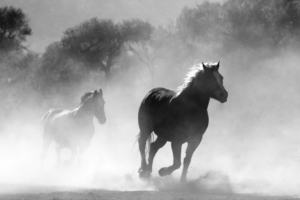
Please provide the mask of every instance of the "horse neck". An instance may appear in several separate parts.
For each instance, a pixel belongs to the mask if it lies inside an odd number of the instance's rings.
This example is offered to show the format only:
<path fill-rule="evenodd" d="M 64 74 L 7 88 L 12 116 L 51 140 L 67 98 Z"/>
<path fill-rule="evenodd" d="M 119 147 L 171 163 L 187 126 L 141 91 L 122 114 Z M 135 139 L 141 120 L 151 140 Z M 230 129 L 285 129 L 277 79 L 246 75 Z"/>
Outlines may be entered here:
<path fill-rule="evenodd" d="M 184 89 L 176 98 L 181 105 L 182 103 L 182 106 L 187 106 L 193 108 L 197 107 L 197 109 L 201 109 L 207 110 L 209 104 L 210 98 L 203 90 L 203 92 L 199 92 L 199 91 L 197 88 L 193 87 L 189 87 L 185 89 Z"/>
<path fill-rule="evenodd" d="M 93 119 L 94 114 L 87 104 L 85 102 L 81 104 L 74 110 L 75 112 L 75 114 L 74 115 L 79 118 L 83 118 L 89 120 L 89 119 Z"/>

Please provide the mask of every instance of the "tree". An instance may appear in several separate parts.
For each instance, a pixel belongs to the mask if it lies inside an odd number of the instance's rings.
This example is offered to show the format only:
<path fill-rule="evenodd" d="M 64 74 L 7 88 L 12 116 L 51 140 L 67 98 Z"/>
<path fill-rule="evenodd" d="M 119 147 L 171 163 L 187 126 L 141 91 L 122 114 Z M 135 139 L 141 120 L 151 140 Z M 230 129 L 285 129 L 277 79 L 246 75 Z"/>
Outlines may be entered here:
<path fill-rule="evenodd" d="M 179 84 L 176 80 L 181 80 L 182 73 L 185 73 L 185 69 L 191 65 L 199 55 L 199 49 L 200 51 L 204 48 L 199 48 L 197 42 L 193 42 L 188 39 L 183 39 L 181 33 L 174 23 L 170 23 L 166 26 L 160 26 L 156 28 L 151 35 L 151 39 L 145 42 L 140 42 L 136 44 L 132 45 L 134 49 L 128 48 L 133 52 L 136 57 L 146 68 L 150 75 L 151 86 L 154 87 L 160 85 L 167 85 L 170 87 L 172 87 Z M 172 78 L 165 78 L 169 76 L 172 72 Z M 149 82 L 148 75 L 146 77 L 147 82 Z M 178 75 L 178 79 L 174 77 Z"/>
<path fill-rule="evenodd" d="M 182 39 L 188 41 L 194 42 L 222 44 L 226 51 L 240 47 L 254 49 L 262 47 L 279 48 L 289 45 L 299 38 L 300 28 L 300 2 L 296 0 L 272 0 L 268 1 L 262 0 L 228 0 L 223 4 L 206 2 L 197 6 L 196 8 L 184 8 L 177 20 L 177 27 Z"/>
<path fill-rule="evenodd" d="M 150 39 L 150 37 L 152 30 L 152 26 L 148 22 L 144 22 L 140 20 L 128 20 L 121 23 L 115 23 L 111 20 L 99 19 L 94 18 L 65 31 L 61 43 L 64 50 L 72 59 L 80 60 L 87 65 L 90 70 L 99 70 L 104 71 L 108 80 L 111 78 L 111 68 L 115 63 L 116 58 L 120 55 L 122 47 L 123 47 L 132 43 L 136 43 Z"/>
<path fill-rule="evenodd" d="M 22 48 L 21 43 L 26 40 L 26 37 L 32 34 L 31 28 L 29 26 L 27 17 L 23 12 L 21 9 L 17 9 L 13 7 L 3 7 L 1 8 L 0 9 L 0 50 L 5 51 L 16 50 Z"/>
<path fill-rule="evenodd" d="M 206 2 L 199 5 L 195 8 L 189 8 L 185 7 L 177 19 L 176 25 L 178 29 L 178 33 L 183 40 L 187 41 L 189 40 L 201 42 L 212 42 L 216 40 L 220 34 L 222 26 L 223 18 L 222 7 L 220 3 L 212 3 Z"/>
<path fill-rule="evenodd" d="M 76 62 L 72 59 L 67 56 L 60 42 L 54 42 L 47 47 L 45 52 L 42 57 L 40 66 L 36 73 L 37 88 L 42 94 L 50 96 L 54 94 L 64 94 L 69 95 L 65 92 L 67 91 L 72 93 L 71 88 L 68 88 L 70 85 L 75 87 L 78 86 L 86 75 L 86 69 L 82 63 L 83 62 Z"/>

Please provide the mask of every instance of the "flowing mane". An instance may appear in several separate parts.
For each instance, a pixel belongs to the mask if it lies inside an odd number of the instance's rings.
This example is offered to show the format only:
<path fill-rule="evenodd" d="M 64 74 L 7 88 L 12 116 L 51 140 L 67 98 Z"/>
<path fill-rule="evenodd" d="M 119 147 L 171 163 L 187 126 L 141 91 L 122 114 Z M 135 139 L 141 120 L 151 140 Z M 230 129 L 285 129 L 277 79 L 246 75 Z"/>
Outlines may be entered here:
<path fill-rule="evenodd" d="M 189 72 L 187 74 L 185 80 L 184 78 L 184 83 L 175 90 L 175 95 L 176 97 L 180 95 L 184 90 L 190 88 L 194 80 L 200 78 L 204 72 L 202 63 L 197 63 L 197 61 L 195 61 L 195 64 L 191 67 Z M 214 63 L 210 62 L 206 62 L 208 63 L 204 63 L 206 67 L 211 68 L 214 66 Z"/>
<path fill-rule="evenodd" d="M 90 97 L 93 93 L 94 92 L 87 92 L 81 97 L 81 101 L 80 104 L 81 104 Z"/>

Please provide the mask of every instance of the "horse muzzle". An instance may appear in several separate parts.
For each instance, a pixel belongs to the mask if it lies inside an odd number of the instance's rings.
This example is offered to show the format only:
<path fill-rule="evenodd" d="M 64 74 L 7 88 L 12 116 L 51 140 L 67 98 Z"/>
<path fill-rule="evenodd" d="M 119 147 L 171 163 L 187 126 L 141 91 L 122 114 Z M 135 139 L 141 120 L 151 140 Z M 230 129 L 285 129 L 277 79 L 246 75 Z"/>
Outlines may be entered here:
<path fill-rule="evenodd" d="M 226 90 L 225 92 L 221 92 L 217 94 L 217 98 L 216 99 L 222 103 L 223 103 L 227 102 L 228 94 L 228 93 Z"/>

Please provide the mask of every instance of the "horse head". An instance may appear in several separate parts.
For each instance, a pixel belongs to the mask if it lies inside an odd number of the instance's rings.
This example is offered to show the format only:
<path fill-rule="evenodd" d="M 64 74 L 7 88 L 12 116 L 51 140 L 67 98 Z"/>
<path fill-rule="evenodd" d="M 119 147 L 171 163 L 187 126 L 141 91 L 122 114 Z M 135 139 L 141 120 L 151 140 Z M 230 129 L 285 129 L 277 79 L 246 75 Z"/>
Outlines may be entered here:
<path fill-rule="evenodd" d="M 92 95 L 91 100 L 92 98 L 92 103 L 94 114 L 100 124 L 104 124 L 106 122 L 106 118 L 105 114 L 104 109 L 105 102 L 103 98 L 103 93 L 101 89 L 98 90 L 100 91 L 95 90 Z"/>
<path fill-rule="evenodd" d="M 204 90 L 206 94 L 210 95 L 208 96 L 219 101 L 222 103 L 224 103 L 226 102 L 228 97 L 228 93 L 224 87 L 223 82 L 223 77 L 219 72 L 220 62 L 216 62 L 218 63 L 202 63 L 204 73 L 203 74 L 201 79 L 202 79 L 201 83 L 202 82 L 201 86 L 203 87 L 202 90 Z"/>

